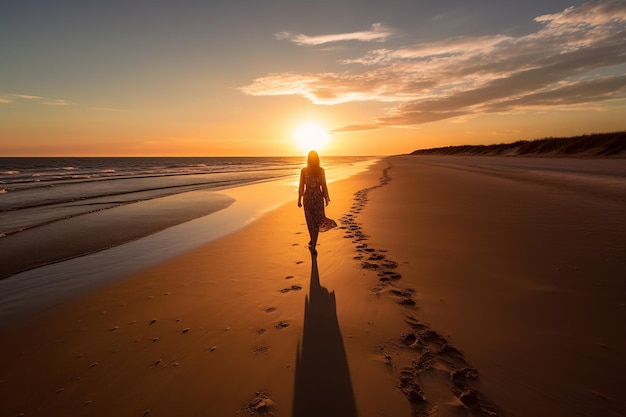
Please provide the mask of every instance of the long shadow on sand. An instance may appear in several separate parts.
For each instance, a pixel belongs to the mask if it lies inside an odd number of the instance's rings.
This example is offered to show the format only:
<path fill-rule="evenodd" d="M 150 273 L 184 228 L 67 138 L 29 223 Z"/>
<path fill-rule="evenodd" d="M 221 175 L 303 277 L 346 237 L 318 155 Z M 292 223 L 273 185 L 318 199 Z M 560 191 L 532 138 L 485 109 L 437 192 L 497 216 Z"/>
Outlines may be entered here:
<path fill-rule="evenodd" d="M 302 341 L 298 348 L 296 363 L 293 408 L 292 417 L 357 417 L 355 400 L 345 350 L 337 317 L 335 294 L 320 285 L 320 281 L 316 256 L 312 254 L 312 262 L 309 297 L 305 299 L 304 327 Z"/>

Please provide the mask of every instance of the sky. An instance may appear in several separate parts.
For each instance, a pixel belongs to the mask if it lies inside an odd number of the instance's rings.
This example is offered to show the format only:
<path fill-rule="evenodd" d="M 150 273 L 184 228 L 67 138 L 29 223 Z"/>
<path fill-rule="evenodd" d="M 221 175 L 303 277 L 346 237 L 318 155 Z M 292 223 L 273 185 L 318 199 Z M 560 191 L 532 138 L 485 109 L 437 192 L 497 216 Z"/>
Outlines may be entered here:
<path fill-rule="evenodd" d="M 1 0 L 0 5 L 0 156 L 267 156 L 300 155 L 310 146 L 327 155 L 384 155 L 409 153 L 416 149 L 465 144 L 488 144 L 626 130 L 626 0 L 527 0 L 368 0 L 254 0 L 169 1 L 151 0 L 87 0 L 65 1 Z"/>

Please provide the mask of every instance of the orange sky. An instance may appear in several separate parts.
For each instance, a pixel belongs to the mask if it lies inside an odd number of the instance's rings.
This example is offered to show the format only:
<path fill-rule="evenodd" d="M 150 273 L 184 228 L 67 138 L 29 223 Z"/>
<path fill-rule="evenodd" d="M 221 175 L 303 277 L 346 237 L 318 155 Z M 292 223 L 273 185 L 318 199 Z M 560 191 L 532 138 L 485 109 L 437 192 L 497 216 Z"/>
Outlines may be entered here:
<path fill-rule="evenodd" d="M 0 156 L 85 156 L 302 155 L 294 134 L 305 123 L 314 123 L 328 132 L 328 145 L 319 151 L 330 155 L 377 155 L 407 153 L 416 149 L 461 144 L 483 144 L 626 130 L 626 4 L 617 0 L 530 2 L 503 1 L 496 5 L 470 6 L 459 0 L 447 0 L 428 6 L 400 0 L 367 6 L 346 0 L 329 5 L 295 7 L 285 0 L 238 9 L 236 1 L 221 3 L 191 2 L 185 6 L 144 2 L 122 5 L 93 3 L 47 6 L 0 5 L 0 146 Z"/>

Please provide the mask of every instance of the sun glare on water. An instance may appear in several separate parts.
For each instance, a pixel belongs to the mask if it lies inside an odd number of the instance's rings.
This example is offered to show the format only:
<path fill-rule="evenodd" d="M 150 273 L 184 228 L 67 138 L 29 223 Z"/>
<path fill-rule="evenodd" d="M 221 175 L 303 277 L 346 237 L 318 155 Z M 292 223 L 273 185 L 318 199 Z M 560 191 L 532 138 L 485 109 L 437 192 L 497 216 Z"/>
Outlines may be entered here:
<path fill-rule="evenodd" d="M 327 131 L 320 126 L 314 123 L 307 123 L 299 126 L 294 133 L 293 138 L 298 148 L 303 151 L 307 152 L 311 150 L 321 151 L 327 144 L 330 138 Z"/>

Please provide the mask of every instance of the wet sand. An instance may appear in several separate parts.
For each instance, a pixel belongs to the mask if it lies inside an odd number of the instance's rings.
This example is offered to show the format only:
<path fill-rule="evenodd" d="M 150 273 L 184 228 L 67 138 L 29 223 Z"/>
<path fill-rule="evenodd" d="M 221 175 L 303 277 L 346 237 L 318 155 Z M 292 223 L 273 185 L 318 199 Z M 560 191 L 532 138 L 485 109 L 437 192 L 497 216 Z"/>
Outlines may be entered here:
<path fill-rule="evenodd" d="M 0 241 L 0 249 L 3 261 L 0 265 L 0 279 L 37 267 L 90 254 L 129 242 L 168 228 L 223 209 L 232 204 L 234 200 L 228 196 L 209 191 L 194 191 L 185 194 L 144 201 L 134 204 L 121 205 L 105 211 L 95 209 L 90 213 L 56 222 L 4 237 Z"/>
<path fill-rule="evenodd" d="M 26 322 L 0 331 L 0 414 L 32 416 L 191 415 L 360 416 L 483 416 L 625 415 L 626 358 L 626 230 L 620 177 L 584 175 L 594 186 L 581 188 L 562 178 L 539 182 L 522 168 L 486 168 L 472 160 L 420 156 L 387 158 L 365 173 L 330 185 L 332 202 L 326 215 L 339 221 L 341 227 L 321 235 L 316 258 L 305 249 L 308 239 L 302 211 L 293 203 L 283 205 L 239 231 L 47 311 Z"/>

